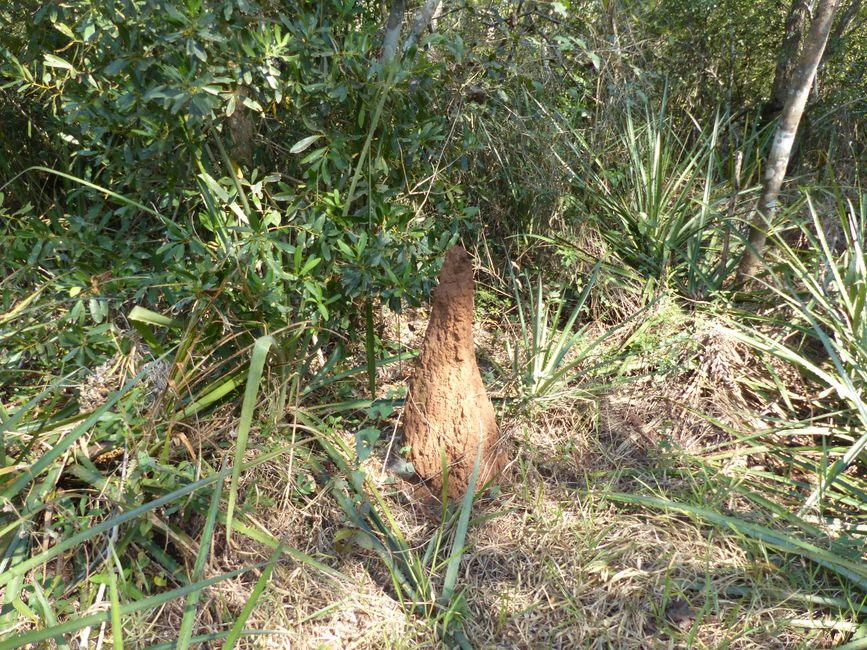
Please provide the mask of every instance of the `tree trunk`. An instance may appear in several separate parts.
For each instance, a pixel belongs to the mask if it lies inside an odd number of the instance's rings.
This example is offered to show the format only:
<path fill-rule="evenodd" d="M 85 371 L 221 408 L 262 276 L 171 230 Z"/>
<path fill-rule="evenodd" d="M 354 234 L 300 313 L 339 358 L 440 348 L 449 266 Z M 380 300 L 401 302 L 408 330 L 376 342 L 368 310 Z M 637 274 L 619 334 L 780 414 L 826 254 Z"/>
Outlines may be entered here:
<path fill-rule="evenodd" d="M 799 62 L 792 76 L 781 118 L 767 163 L 764 185 L 750 228 L 748 245 L 738 271 L 738 280 L 742 281 L 752 275 L 765 244 L 768 228 L 776 211 L 778 198 L 797 131 L 813 82 L 827 42 L 838 0 L 819 0 L 815 16 L 806 38 Z"/>
<path fill-rule="evenodd" d="M 785 23 L 783 40 L 780 47 L 769 99 L 763 106 L 761 116 L 763 124 L 767 124 L 775 118 L 784 108 L 793 73 L 798 62 L 798 54 L 801 44 L 807 19 L 809 15 L 809 9 L 807 0 L 792 0 L 791 4 Z"/>
<path fill-rule="evenodd" d="M 405 9 L 405 0 L 392 0 L 392 2 L 386 26 L 383 42 L 382 62 L 387 65 L 393 61 L 397 52 L 401 28 L 403 21 Z"/>

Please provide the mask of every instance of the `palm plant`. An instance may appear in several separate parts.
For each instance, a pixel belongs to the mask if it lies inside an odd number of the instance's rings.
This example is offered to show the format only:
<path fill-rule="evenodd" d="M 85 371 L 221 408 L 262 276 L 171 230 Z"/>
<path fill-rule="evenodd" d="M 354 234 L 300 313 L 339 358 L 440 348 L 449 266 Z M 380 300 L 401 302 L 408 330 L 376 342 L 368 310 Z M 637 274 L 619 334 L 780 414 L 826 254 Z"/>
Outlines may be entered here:
<path fill-rule="evenodd" d="M 665 115 L 664 106 L 656 115 L 646 110 L 643 124 L 637 124 L 631 112 L 627 114 L 621 137 L 621 145 L 627 156 L 627 163 L 618 175 L 589 169 L 589 203 L 600 223 L 600 232 L 624 262 L 647 278 L 666 284 L 673 280 L 687 296 L 699 297 L 719 288 L 731 269 L 719 269 L 718 259 L 727 237 L 727 224 L 720 209 L 716 177 L 718 163 L 716 149 L 722 121 L 718 116 L 713 124 L 688 140 L 679 136 Z"/>
<path fill-rule="evenodd" d="M 598 263 L 589 276 L 571 311 L 566 313 L 567 301 L 551 293 L 546 294 L 541 277 L 536 280 L 535 291 L 531 282 L 527 280 L 527 298 L 523 294 L 519 283 L 513 276 L 513 288 L 517 309 L 519 330 L 516 342 L 506 342 L 507 353 L 511 362 L 511 375 L 516 386 L 519 400 L 524 403 L 556 399 L 576 390 L 576 386 L 585 371 L 582 367 L 588 358 L 614 330 L 609 330 L 599 337 L 589 341 L 584 341 L 589 324 L 578 326 L 579 316 L 584 312 L 586 302 L 595 283 L 599 267 Z"/>
<path fill-rule="evenodd" d="M 858 460 L 867 446 L 867 404 L 863 393 L 867 385 L 867 315 L 864 310 L 867 303 L 867 264 L 864 257 L 867 220 L 867 198 L 862 194 L 858 205 L 840 198 L 836 201 L 836 235 L 830 238 L 811 197 L 807 196 L 807 204 L 811 219 L 796 226 L 812 255 L 805 255 L 804 249 L 796 250 L 781 233 L 773 236 L 773 241 L 782 258 L 782 264 L 778 265 L 778 282 L 768 287 L 793 310 L 798 318 L 783 324 L 797 332 L 805 333 L 818 343 L 826 356 L 819 359 L 802 348 L 796 349 L 767 334 L 742 327 L 733 332 L 736 337 L 758 350 L 772 354 L 800 368 L 834 392 L 845 406 L 845 417 L 857 433 L 850 437 L 846 447 L 828 467 L 813 467 L 821 479 L 804 504 L 802 513 L 816 506 L 845 469 Z"/>

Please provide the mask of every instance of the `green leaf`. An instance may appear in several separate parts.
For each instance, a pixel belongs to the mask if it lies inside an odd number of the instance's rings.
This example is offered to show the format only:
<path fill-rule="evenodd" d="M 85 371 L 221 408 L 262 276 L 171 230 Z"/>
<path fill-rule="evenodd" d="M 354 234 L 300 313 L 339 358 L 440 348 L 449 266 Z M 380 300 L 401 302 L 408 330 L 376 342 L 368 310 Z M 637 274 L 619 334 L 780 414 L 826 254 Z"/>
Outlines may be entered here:
<path fill-rule="evenodd" d="M 374 445 L 381 435 L 380 429 L 375 427 L 367 427 L 357 432 L 355 436 L 356 442 L 356 449 L 358 456 L 360 462 L 364 462 L 370 455 Z"/>
<path fill-rule="evenodd" d="M 236 109 L 237 96 L 233 93 L 229 98 L 224 111 L 225 115 L 229 117 L 233 115 Z"/>
<path fill-rule="evenodd" d="M 75 68 L 70 63 L 63 59 L 52 54 L 44 53 L 44 64 L 49 67 L 68 70 L 76 73 Z"/>
<path fill-rule="evenodd" d="M 73 41 L 77 40 L 73 32 L 66 24 L 58 22 L 52 23 L 53 27 Z"/>
<path fill-rule="evenodd" d="M 201 172 L 199 176 L 208 188 L 221 202 L 226 203 L 229 201 L 229 195 L 225 189 L 211 176 L 205 172 Z"/>
<path fill-rule="evenodd" d="M 303 158 L 300 162 L 303 166 L 319 159 L 327 152 L 327 147 L 322 147 L 317 149 L 316 149 Z"/>
<path fill-rule="evenodd" d="M 130 312 L 128 318 L 131 321 L 175 329 L 182 329 L 186 326 L 182 321 L 175 319 L 139 306 L 135 306 Z"/>
<path fill-rule="evenodd" d="M 355 259 L 355 254 L 351 248 L 342 240 L 337 240 L 337 245 L 338 247 L 345 257 L 351 260 Z"/>
<path fill-rule="evenodd" d="M 128 64 L 128 61 L 124 59 L 115 59 L 105 67 L 104 72 L 107 75 L 112 76 L 117 74 L 123 70 Z"/>
<path fill-rule="evenodd" d="M 88 306 L 92 320 L 98 324 L 104 321 L 108 311 L 107 306 L 104 301 L 92 297 L 88 302 Z"/>
<path fill-rule="evenodd" d="M 323 136 L 319 134 L 306 137 L 300 140 L 293 145 L 290 150 L 290 154 L 297 154 L 302 152 L 309 148 L 313 143 Z"/>
<path fill-rule="evenodd" d="M 317 266 L 318 266 L 321 261 L 321 259 L 317 257 L 313 257 L 307 260 L 307 261 L 301 269 L 298 275 L 302 276 L 307 274 Z"/>

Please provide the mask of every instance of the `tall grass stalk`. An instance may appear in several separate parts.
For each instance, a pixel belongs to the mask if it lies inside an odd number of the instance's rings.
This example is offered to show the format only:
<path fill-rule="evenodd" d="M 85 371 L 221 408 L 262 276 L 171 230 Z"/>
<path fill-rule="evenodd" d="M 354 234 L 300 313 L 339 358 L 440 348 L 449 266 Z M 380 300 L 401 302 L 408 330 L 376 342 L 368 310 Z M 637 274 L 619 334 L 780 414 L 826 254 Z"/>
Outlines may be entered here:
<path fill-rule="evenodd" d="M 205 566 L 216 529 L 217 515 L 221 498 L 224 480 L 227 471 L 224 465 L 220 472 L 215 488 L 211 496 L 211 500 L 202 534 L 199 541 L 199 546 L 191 577 L 191 582 L 198 582 L 202 580 Z M 203 592 L 197 591 L 190 593 L 187 597 L 184 613 L 178 635 L 178 650 L 188 650 L 198 611 L 198 604 Z"/>
<path fill-rule="evenodd" d="M 243 400 L 238 430 L 226 515 L 226 538 L 231 541 L 234 510 L 237 499 L 237 494 L 241 468 L 247 444 L 248 437 L 259 390 L 259 386 L 268 352 L 275 340 L 271 335 L 258 338 L 254 344 Z"/>

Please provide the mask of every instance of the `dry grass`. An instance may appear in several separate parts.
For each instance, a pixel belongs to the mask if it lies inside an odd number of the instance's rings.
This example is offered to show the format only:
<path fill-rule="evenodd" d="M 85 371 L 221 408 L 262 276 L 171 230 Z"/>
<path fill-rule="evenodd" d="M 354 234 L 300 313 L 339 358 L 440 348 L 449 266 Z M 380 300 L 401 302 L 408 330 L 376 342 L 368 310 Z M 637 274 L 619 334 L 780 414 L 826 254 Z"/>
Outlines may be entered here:
<path fill-rule="evenodd" d="M 513 482 L 504 486 L 496 499 L 483 500 L 474 512 L 476 518 L 493 517 L 472 527 L 460 580 L 467 606 L 466 631 L 475 648 L 637 648 L 697 647 L 768 648 L 818 647 L 834 639 L 828 635 L 808 641 L 803 631 L 782 625 L 786 620 L 812 617 L 805 607 L 778 601 L 779 592 L 792 592 L 791 582 L 772 564 L 756 560 L 736 538 L 715 533 L 677 515 L 622 511 L 604 500 L 611 481 L 589 481 L 586 490 L 563 485 L 562 469 L 552 474 L 522 450 Z M 308 567 L 286 562 L 274 573 L 267 593 L 250 622 L 250 628 L 274 630 L 276 634 L 247 641 L 252 648 L 440 648 L 432 624 L 423 617 L 408 615 L 393 597 L 385 570 L 370 556 L 357 550 L 341 555 L 335 550 L 334 535 L 342 526 L 342 515 L 329 499 L 317 499 L 308 508 L 263 508 L 258 517 L 261 526 L 309 553 L 322 557 L 348 577 L 345 582 L 330 581 Z M 239 612 L 254 582 L 254 575 L 223 583 L 209 593 L 213 611 Z M 389 504 L 407 538 L 423 546 L 433 527 L 412 505 L 392 497 Z M 250 547 L 223 554 L 214 572 L 267 559 L 267 549 Z M 288 486 L 276 482 L 279 468 L 271 467 L 251 479 L 273 491 L 275 499 Z M 166 639 L 170 639 L 182 612 L 165 612 Z M 606 456 L 631 462 L 621 446 L 608 448 Z M 587 443 L 563 436 L 560 442 L 580 448 Z M 673 608 L 687 603 L 686 615 L 677 620 Z M 204 629 L 219 629 L 218 620 L 201 620 Z M 748 592 L 749 596 L 730 596 L 732 586 Z M 591 468 L 574 467 L 574 476 Z"/>
<path fill-rule="evenodd" d="M 834 629 L 809 629 L 806 624 L 821 627 L 823 614 L 799 599 L 799 590 L 834 593 L 835 582 L 728 532 L 705 526 L 682 515 L 618 506 L 606 497 L 612 492 L 655 490 L 677 498 L 689 494 L 702 477 L 689 477 L 689 465 L 679 462 L 687 454 L 697 458 L 723 435 L 697 413 L 703 410 L 723 419 L 747 412 L 752 398 L 739 379 L 751 373 L 751 361 L 711 323 L 691 323 L 697 344 L 668 351 L 674 361 L 689 368 L 663 382 L 648 380 L 624 385 L 597 401 L 574 398 L 561 400 L 530 416 L 505 412 L 502 420 L 514 457 L 507 480 L 477 503 L 458 582 L 465 602 L 464 630 L 473 648 L 831 648 L 840 638 Z M 256 495 L 255 525 L 340 571 L 346 579 L 336 581 L 291 560 L 282 560 L 247 627 L 274 632 L 243 641 L 250 648 L 441 648 L 433 619 L 410 611 L 395 598 L 388 573 L 373 553 L 335 543 L 335 535 L 349 524 L 329 495 L 315 492 L 301 499 L 295 492 L 303 467 L 289 476 L 284 463 L 269 463 L 246 475 L 245 492 Z M 411 545 L 422 549 L 437 528 L 391 475 L 381 473 L 382 459 L 375 455 L 363 466 L 385 496 L 390 512 Z M 210 589 L 199 623 L 199 632 L 224 630 L 244 604 L 257 577 L 255 571 Z M 221 547 L 209 567 L 210 575 L 267 560 L 268 548 L 246 543 L 235 548 Z M 149 639 L 173 639 L 182 614 L 179 604 L 146 623 Z M 401 380 L 405 367 L 387 376 L 393 386 Z M 732 509 L 746 506 L 731 500 Z"/>

